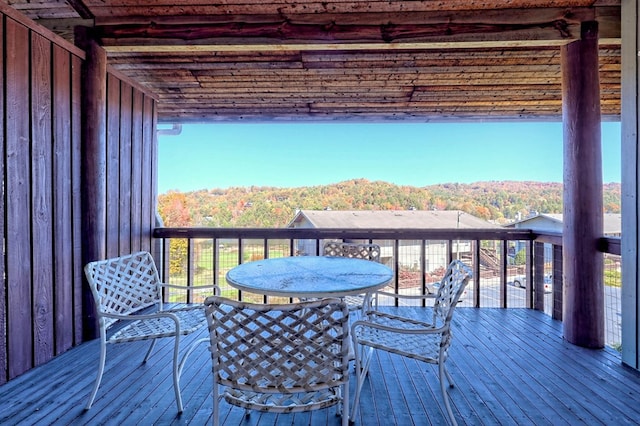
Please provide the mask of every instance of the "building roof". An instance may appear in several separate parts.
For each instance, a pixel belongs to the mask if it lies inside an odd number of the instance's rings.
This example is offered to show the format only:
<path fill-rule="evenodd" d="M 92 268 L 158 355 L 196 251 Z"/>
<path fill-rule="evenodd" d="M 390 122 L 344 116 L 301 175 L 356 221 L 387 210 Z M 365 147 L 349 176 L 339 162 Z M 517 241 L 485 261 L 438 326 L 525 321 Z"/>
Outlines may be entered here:
<path fill-rule="evenodd" d="M 505 225 L 506 227 L 527 228 L 540 230 L 544 228 L 544 222 L 559 224 L 563 224 L 563 214 L 557 214 L 546 213 L 542 214 L 539 214 Z M 605 213 L 603 216 L 603 232 L 605 235 L 616 234 L 620 234 L 622 227 L 622 215 L 619 213 Z"/>
<path fill-rule="evenodd" d="M 352 228 L 391 229 L 395 228 L 418 229 L 493 228 L 501 228 L 501 226 L 491 223 L 462 211 L 458 210 L 441 211 L 437 210 L 429 211 L 416 210 L 352 211 L 317 210 L 299 210 L 287 227 L 295 227 L 306 220 L 315 228 Z"/>

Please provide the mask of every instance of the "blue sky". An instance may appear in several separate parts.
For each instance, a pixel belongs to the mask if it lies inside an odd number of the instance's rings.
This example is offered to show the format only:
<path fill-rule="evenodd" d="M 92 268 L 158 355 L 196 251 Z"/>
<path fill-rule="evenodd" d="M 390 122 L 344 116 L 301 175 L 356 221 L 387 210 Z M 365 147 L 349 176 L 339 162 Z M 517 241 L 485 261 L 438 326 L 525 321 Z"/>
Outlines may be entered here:
<path fill-rule="evenodd" d="M 289 187 L 322 185 L 358 178 L 384 181 L 401 185 L 423 186 L 451 182 L 467 183 L 496 180 L 561 182 L 563 172 L 562 123 L 433 123 L 349 124 L 345 123 L 261 124 L 200 124 L 183 125 L 182 133 L 177 136 L 159 135 L 159 168 L 158 189 L 160 194 L 170 190 L 189 191 L 237 186 L 262 186 Z M 602 123 L 603 183 L 621 182 L 620 122 Z"/>

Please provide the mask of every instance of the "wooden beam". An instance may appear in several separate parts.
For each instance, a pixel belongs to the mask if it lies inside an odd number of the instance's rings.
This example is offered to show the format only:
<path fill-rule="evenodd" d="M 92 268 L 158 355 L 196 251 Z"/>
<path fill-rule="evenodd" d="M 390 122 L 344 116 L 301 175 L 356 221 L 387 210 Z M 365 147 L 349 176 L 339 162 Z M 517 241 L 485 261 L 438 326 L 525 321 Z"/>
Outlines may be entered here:
<path fill-rule="evenodd" d="M 598 58 L 598 22 L 583 23 L 581 40 L 562 47 L 564 162 L 563 245 L 564 255 L 564 304 L 563 308 L 564 334 L 568 341 L 577 345 L 590 348 L 602 348 L 604 344 L 604 306 L 603 255 L 598 250 L 598 240 L 603 234 L 602 168 Z"/>
<path fill-rule="evenodd" d="M 66 3 L 70 5 L 78 14 L 81 18 L 86 19 L 92 19 L 95 17 L 91 11 L 87 6 L 83 0 L 66 0 Z"/>
<path fill-rule="evenodd" d="M 284 45 L 405 44 L 434 44 L 441 47 L 451 43 L 463 43 L 460 47 L 471 46 L 503 46 L 513 42 L 523 45 L 557 45 L 580 38 L 580 22 L 600 20 L 601 38 L 616 41 L 620 38 L 619 8 L 579 8 L 549 8 L 449 11 L 361 12 L 352 11 L 340 13 L 286 13 L 279 9 L 277 14 L 259 13 L 254 6 L 252 14 L 244 14 L 235 10 L 216 15 L 135 17 L 98 19 L 93 30 L 96 38 L 104 46 L 124 46 L 147 45 L 167 46 L 201 45 L 205 46 Z"/>
<path fill-rule="evenodd" d="M 362 42 L 373 43 L 470 41 L 506 41 L 505 33 L 509 34 L 508 40 L 572 40 L 580 37 L 575 32 L 577 24 L 570 25 L 566 22 L 559 21 L 530 24 L 462 24 L 458 25 L 446 23 L 432 25 L 426 24 L 400 24 L 319 25 L 298 24 L 283 21 L 272 23 L 241 23 L 174 25 L 153 24 L 149 25 L 131 25 L 112 27 L 94 27 L 94 34 L 103 45 L 135 44 L 152 44 L 159 39 L 164 44 L 206 44 L 213 43 L 217 40 L 227 40 L 235 44 L 253 44 L 268 41 L 279 42 L 286 41 L 308 43 Z"/>
<path fill-rule="evenodd" d="M 218 44 L 184 45 L 166 44 L 144 45 L 105 45 L 104 48 L 109 54 L 114 53 L 202 53 L 227 52 L 269 52 L 278 51 L 282 52 L 301 51 L 343 51 L 366 50 L 378 51 L 417 50 L 464 49 L 493 48 L 548 47 L 560 47 L 574 40 L 504 40 L 500 41 L 454 41 L 432 42 L 401 42 L 379 43 L 303 43 L 281 44 Z M 620 39 L 601 40 L 601 45 L 620 45 Z"/>
<path fill-rule="evenodd" d="M 545 40 L 527 40 L 517 41 L 498 41 L 438 42 L 407 42 L 385 43 L 312 43 L 274 44 L 214 44 L 192 45 L 171 45 L 167 44 L 145 45 L 105 45 L 104 48 L 109 54 L 114 53 L 170 53 L 174 52 L 185 53 L 240 52 L 303 51 L 342 51 L 365 50 L 426 50 L 472 48 L 497 48 L 561 46 L 570 41 L 564 40 L 549 41 Z"/>

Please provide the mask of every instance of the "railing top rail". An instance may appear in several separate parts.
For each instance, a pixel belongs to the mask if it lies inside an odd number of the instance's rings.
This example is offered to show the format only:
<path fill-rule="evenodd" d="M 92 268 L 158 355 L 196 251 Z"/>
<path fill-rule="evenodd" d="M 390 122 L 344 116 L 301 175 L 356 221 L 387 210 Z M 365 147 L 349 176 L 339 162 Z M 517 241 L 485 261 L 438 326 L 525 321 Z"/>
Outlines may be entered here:
<path fill-rule="evenodd" d="M 321 229 L 313 228 L 224 228 L 202 227 L 159 227 L 154 229 L 153 238 L 212 238 L 275 239 L 363 239 L 382 240 L 386 239 L 397 240 L 530 240 L 557 245 L 562 245 L 562 233 L 546 232 L 510 228 L 498 229 L 469 229 L 449 228 L 445 229 L 379 228 L 325 228 Z M 617 237 L 600 237 L 597 242 L 598 248 L 601 252 L 620 255 L 621 251 L 621 239 Z"/>
<path fill-rule="evenodd" d="M 562 239 L 563 237 L 561 232 L 556 232 L 536 231 L 532 231 L 535 236 L 535 241 L 537 242 L 553 244 L 558 245 L 562 245 Z"/>
<path fill-rule="evenodd" d="M 343 228 L 223 228 L 198 227 L 176 228 L 162 227 L 154 230 L 153 237 L 158 238 L 224 238 L 289 239 L 389 239 L 410 240 L 414 239 L 435 240 L 532 240 L 536 237 L 532 231 L 523 229 L 461 229 L 457 228 L 445 229 L 415 229 L 405 228 L 401 229 L 371 228 L 364 229 L 358 228 L 347 229 Z"/>

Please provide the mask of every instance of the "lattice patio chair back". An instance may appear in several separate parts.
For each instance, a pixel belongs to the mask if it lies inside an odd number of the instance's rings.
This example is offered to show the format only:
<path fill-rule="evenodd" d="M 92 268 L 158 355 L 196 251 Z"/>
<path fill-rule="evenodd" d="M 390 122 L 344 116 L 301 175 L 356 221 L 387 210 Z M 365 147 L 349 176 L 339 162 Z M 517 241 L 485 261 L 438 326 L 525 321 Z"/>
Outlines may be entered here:
<path fill-rule="evenodd" d="M 328 241 L 323 246 L 323 256 L 338 256 L 351 258 L 355 258 L 379 262 L 381 250 L 379 244 L 354 243 L 338 242 Z"/>
<path fill-rule="evenodd" d="M 139 252 L 129 255 L 90 263 L 85 266 L 85 272 L 95 300 L 99 302 L 97 306 L 99 316 L 107 329 L 120 318 L 106 316 L 104 314 L 119 315 L 130 315 L 155 305 L 162 309 L 162 299 L 160 282 L 154 260 L 148 252 Z"/>
<path fill-rule="evenodd" d="M 324 243 L 323 248 L 323 256 L 343 257 L 361 259 L 380 262 L 380 256 L 381 250 L 378 244 L 355 243 L 337 242 L 329 241 Z M 361 310 L 365 301 L 364 295 L 355 295 L 353 296 L 345 296 L 345 299 L 351 311 Z"/>
<path fill-rule="evenodd" d="M 219 421 L 219 385 L 223 385 L 223 396 L 228 403 L 249 410 L 283 413 L 317 410 L 336 405 L 341 412 L 343 426 L 348 425 L 348 365 L 349 343 L 348 310 L 344 301 L 337 299 L 325 299 L 289 304 L 254 304 L 213 296 L 205 301 L 207 322 L 209 326 L 214 383 L 213 390 L 213 414 L 215 426 Z"/>
<path fill-rule="evenodd" d="M 219 294 L 218 286 L 194 286 L 188 287 L 165 284 L 160 281 L 155 263 L 150 253 L 143 251 L 131 254 L 99 261 L 91 262 L 85 265 L 84 271 L 95 302 L 100 336 L 100 361 L 96 380 L 85 409 L 91 409 L 103 376 L 106 356 L 106 344 L 151 340 L 151 344 L 142 362 L 146 362 L 152 353 L 157 338 L 171 337 L 175 339 L 173 358 L 173 376 L 176 401 L 179 413 L 183 408 L 179 385 L 179 380 L 183 365 L 192 348 L 185 352 L 181 361 L 179 360 L 180 336 L 189 334 L 205 326 L 204 304 L 185 304 L 167 309 L 162 300 L 162 288 L 170 287 L 193 291 L 207 289 L 210 294 Z M 111 327 L 117 331 L 111 332 Z"/>
<path fill-rule="evenodd" d="M 471 269 L 461 261 L 455 259 L 448 267 L 438 289 L 432 309 L 427 308 L 406 310 L 412 314 L 404 316 L 403 308 L 372 308 L 364 313 L 364 318 L 353 323 L 351 330 L 355 351 L 357 383 L 353 409 L 351 411 L 352 419 L 356 416 L 363 382 L 369 370 L 372 354 L 371 348 L 385 351 L 429 363 L 438 365 L 440 387 L 448 418 L 453 425 L 457 425 L 450 403 L 446 387 L 446 383 L 453 387 L 454 383 L 445 363 L 449 356 L 449 349 L 452 341 L 451 324 L 455 308 L 465 288 L 472 276 Z M 426 295 L 421 297 L 434 299 L 433 295 Z M 395 297 L 402 299 L 403 295 L 396 293 Z M 403 296 L 414 300 L 418 296 Z M 403 306 L 403 302 L 399 301 L 399 306 Z M 422 311 L 426 315 L 419 315 Z"/>
<path fill-rule="evenodd" d="M 433 324 L 437 326 L 439 324 L 445 325 L 446 324 L 450 325 L 452 317 L 454 313 L 454 309 L 459 302 L 462 295 L 472 275 L 471 269 L 460 260 L 454 260 L 448 267 L 441 281 L 437 292 L 436 293 L 433 308 Z"/>

